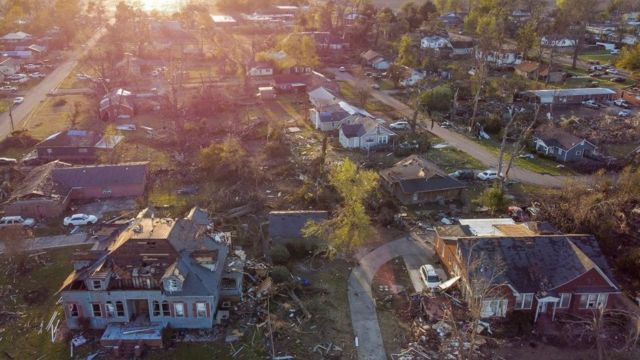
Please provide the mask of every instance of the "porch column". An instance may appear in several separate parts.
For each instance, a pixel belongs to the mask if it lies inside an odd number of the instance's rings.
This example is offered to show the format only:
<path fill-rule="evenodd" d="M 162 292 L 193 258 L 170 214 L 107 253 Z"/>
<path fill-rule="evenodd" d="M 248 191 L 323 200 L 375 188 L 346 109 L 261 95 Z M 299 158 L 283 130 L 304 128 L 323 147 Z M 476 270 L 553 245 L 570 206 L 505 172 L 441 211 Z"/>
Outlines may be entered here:
<path fill-rule="evenodd" d="M 555 321 L 555 317 L 556 309 L 558 302 L 559 301 L 555 301 L 553 306 L 552 317 L 552 321 Z"/>
<path fill-rule="evenodd" d="M 536 304 L 536 311 L 534 319 L 534 323 L 538 321 L 537 320 L 539 312 L 540 305 L 540 301 L 537 301 Z"/>

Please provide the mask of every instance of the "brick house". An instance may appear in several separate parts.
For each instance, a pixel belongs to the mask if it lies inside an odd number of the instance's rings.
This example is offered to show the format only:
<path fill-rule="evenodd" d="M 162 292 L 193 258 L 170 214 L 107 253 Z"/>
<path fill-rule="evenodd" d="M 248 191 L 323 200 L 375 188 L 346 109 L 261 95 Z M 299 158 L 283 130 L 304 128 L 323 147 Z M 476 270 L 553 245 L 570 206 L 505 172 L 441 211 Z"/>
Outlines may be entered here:
<path fill-rule="evenodd" d="M 129 340 L 125 337 L 129 332 L 119 330 L 131 326 L 142 326 L 148 329 L 161 329 L 168 326 L 179 329 L 209 329 L 214 326 L 218 306 L 228 299 L 240 299 L 242 293 L 243 261 L 230 253 L 230 239 L 228 233 L 213 233 L 207 214 L 195 207 L 184 219 L 155 218 L 151 210 L 142 211 L 131 225 L 125 230 L 104 250 L 77 251 L 72 258 L 74 269 L 61 286 L 60 291 L 68 329 L 79 329 L 85 326 L 94 329 L 106 329 L 101 342 L 105 347 Z M 146 334 L 132 341 L 149 339 Z M 145 345 L 158 346 L 154 343 Z"/>
<path fill-rule="evenodd" d="M 494 288 L 490 296 L 483 299 L 482 314 L 484 318 L 503 317 L 512 312 L 523 311 L 531 313 L 535 323 L 543 316 L 553 320 L 560 314 L 586 315 L 594 309 L 615 307 L 616 299 L 620 294 L 620 289 L 614 281 L 611 271 L 594 237 L 589 235 L 572 235 L 541 231 L 542 227 L 529 223 L 513 224 L 499 223 L 491 225 L 494 219 L 484 219 L 482 226 L 468 225 L 443 226 L 437 229 L 435 250 L 442 263 L 451 276 L 460 276 L 462 289 L 467 297 L 474 293 L 471 283 L 477 279 L 481 279 L 492 269 L 498 267 L 502 270 L 492 279 Z M 490 264 L 471 265 L 482 259 L 489 260 Z"/>
<path fill-rule="evenodd" d="M 412 155 L 394 164 L 392 167 L 379 171 L 382 186 L 404 205 L 413 205 L 441 201 L 448 201 L 460 199 L 464 190 L 467 186 L 459 181 L 449 176 L 440 169 L 434 164 L 416 155 Z"/>
<path fill-rule="evenodd" d="M 48 161 L 58 160 L 67 161 L 88 161 L 96 159 L 96 144 L 99 142 L 100 138 L 95 132 L 86 130 L 68 130 L 55 133 L 39 143 L 35 145 L 38 159 Z"/>

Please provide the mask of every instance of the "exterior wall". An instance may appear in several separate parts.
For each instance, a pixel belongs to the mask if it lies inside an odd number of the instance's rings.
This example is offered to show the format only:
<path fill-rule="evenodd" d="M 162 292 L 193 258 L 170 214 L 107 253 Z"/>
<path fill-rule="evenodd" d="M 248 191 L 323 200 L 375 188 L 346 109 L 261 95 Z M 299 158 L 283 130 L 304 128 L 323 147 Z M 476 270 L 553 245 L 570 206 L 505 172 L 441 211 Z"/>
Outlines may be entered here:
<path fill-rule="evenodd" d="M 404 205 L 411 205 L 437 202 L 442 201 L 450 201 L 459 199 L 462 195 L 463 189 L 455 189 L 436 191 L 424 192 L 418 193 L 417 200 L 413 194 L 408 194 L 403 192 L 398 184 L 384 186 Z"/>
<path fill-rule="evenodd" d="M 5 205 L 4 208 L 5 215 L 18 215 L 37 219 L 54 218 L 61 216 L 68 206 L 70 199 L 68 195 L 66 198 L 57 200 L 49 198 L 26 199 L 13 202 Z"/>
<path fill-rule="evenodd" d="M 357 148 L 358 143 L 356 142 L 359 138 L 347 138 L 344 134 L 342 130 L 340 130 L 339 133 L 339 141 L 342 147 L 345 148 Z"/>
<path fill-rule="evenodd" d="M 38 159 L 53 160 L 90 160 L 96 158 L 96 149 L 94 146 L 86 147 L 49 147 L 43 146 L 37 148 Z"/>
<path fill-rule="evenodd" d="M 138 316 L 145 315 L 148 321 L 159 323 L 165 326 L 169 325 L 173 328 L 190 328 L 195 329 L 200 328 L 204 329 L 213 327 L 218 300 L 215 296 L 200 296 L 196 297 L 166 296 L 159 290 L 132 290 L 84 291 L 62 291 L 62 297 L 67 325 L 70 329 L 80 329 L 80 318 L 88 318 L 90 327 L 94 329 L 104 329 L 110 323 L 126 323 L 134 320 L 133 316 L 136 315 L 135 300 L 143 300 L 147 302 L 148 314 L 137 314 Z M 106 301 L 123 301 L 125 316 L 121 317 L 106 317 Z M 158 301 L 161 305 L 164 300 L 169 304 L 170 316 L 153 316 L 153 301 Z M 196 317 L 196 302 L 205 302 L 207 310 L 207 317 Z M 185 303 L 185 317 L 177 317 L 174 311 L 173 303 Z M 79 309 L 80 316 L 76 318 L 71 316 L 69 309 L 69 304 L 76 304 Z M 94 317 L 92 311 L 92 304 L 101 304 L 102 317 Z"/>
<path fill-rule="evenodd" d="M 584 141 L 570 149 L 566 151 L 562 149 L 552 146 L 548 146 L 541 140 L 539 139 L 533 142 L 537 152 L 542 153 L 553 158 L 557 161 L 562 162 L 569 162 L 581 160 L 585 154 L 591 153 L 595 148 L 590 144 Z"/>
<path fill-rule="evenodd" d="M 120 185 L 116 186 L 100 187 L 73 188 L 71 192 L 71 199 L 75 200 L 109 198 L 126 197 L 135 197 L 143 195 L 145 190 L 145 182 L 138 184 Z"/>
<path fill-rule="evenodd" d="M 583 314 L 591 312 L 591 310 L 583 309 L 580 308 L 580 294 L 583 293 L 585 288 L 605 288 L 610 287 L 609 283 L 599 274 L 597 270 L 592 269 L 574 280 L 555 289 L 554 292 L 559 293 L 572 293 L 570 304 L 568 309 L 557 309 L 556 312 L 560 311 L 577 314 Z M 618 294 L 610 294 L 605 308 L 612 308 L 615 303 L 614 297 L 620 296 Z"/>
<path fill-rule="evenodd" d="M 271 68 L 252 68 L 248 71 L 248 75 L 253 77 L 254 76 L 272 76 L 273 74 L 273 69 Z"/>

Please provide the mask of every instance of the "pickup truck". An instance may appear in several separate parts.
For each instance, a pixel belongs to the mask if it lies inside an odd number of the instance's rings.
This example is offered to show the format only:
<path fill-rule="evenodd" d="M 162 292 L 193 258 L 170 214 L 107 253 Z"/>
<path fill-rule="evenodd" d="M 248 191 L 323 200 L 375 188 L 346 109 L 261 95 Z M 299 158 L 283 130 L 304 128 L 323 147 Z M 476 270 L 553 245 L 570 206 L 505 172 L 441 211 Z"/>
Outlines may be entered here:
<path fill-rule="evenodd" d="M 630 108 L 630 106 L 628 102 L 626 100 L 622 99 L 618 99 L 613 102 L 615 106 L 621 107 L 626 109 Z"/>

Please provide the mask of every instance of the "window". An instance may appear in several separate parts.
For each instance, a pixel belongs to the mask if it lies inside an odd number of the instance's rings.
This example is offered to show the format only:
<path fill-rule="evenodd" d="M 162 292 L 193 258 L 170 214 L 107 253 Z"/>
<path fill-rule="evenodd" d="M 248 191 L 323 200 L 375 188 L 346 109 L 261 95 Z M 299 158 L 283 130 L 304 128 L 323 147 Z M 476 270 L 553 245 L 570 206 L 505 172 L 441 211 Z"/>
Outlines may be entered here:
<path fill-rule="evenodd" d="M 530 309 L 532 308 L 533 296 L 535 294 L 529 293 L 525 294 L 520 294 L 516 295 L 515 305 L 515 309 Z"/>
<path fill-rule="evenodd" d="M 560 301 L 558 305 L 558 308 L 565 309 L 565 308 L 569 308 L 571 297 L 571 293 L 561 293 L 560 296 Z"/>
<path fill-rule="evenodd" d="M 123 303 L 122 301 L 116 301 L 116 313 L 118 317 L 124 317 L 125 315 Z"/>
<path fill-rule="evenodd" d="M 198 318 L 202 318 L 207 317 L 206 303 L 198 302 L 200 303 L 196 303 L 196 315 Z"/>
<path fill-rule="evenodd" d="M 157 301 L 153 301 L 153 316 L 158 317 L 156 316 L 160 316 L 161 312 L 160 311 L 160 303 Z"/>
<path fill-rule="evenodd" d="M 175 316 L 178 317 L 185 317 L 185 314 L 184 303 L 174 303 Z"/>
<path fill-rule="evenodd" d="M 577 150 L 576 152 L 576 156 L 582 156 L 582 151 L 581 150 Z"/>
<path fill-rule="evenodd" d="M 106 309 L 107 317 L 115 317 L 115 307 L 113 303 L 114 302 L 109 301 L 107 302 L 106 303 Z"/>
<path fill-rule="evenodd" d="M 92 311 L 93 317 L 102 317 L 102 310 L 100 304 L 98 304 L 94 303 L 93 305 L 92 303 Z"/>
<path fill-rule="evenodd" d="M 94 290 L 98 290 L 102 289 L 102 282 L 99 280 L 93 280 L 92 285 Z"/>
<path fill-rule="evenodd" d="M 178 287 L 177 280 L 175 279 L 168 279 L 166 284 L 167 284 L 166 290 L 171 292 L 178 291 Z"/>
<path fill-rule="evenodd" d="M 506 315 L 507 305 L 507 299 L 495 299 L 493 300 L 483 300 L 481 315 L 483 317 L 503 317 Z"/>
<path fill-rule="evenodd" d="M 68 311 L 70 316 L 73 317 L 79 317 L 79 308 L 77 304 L 73 303 L 68 305 Z"/>
<path fill-rule="evenodd" d="M 591 309 L 602 308 L 606 307 L 607 299 L 609 294 L 582 294 L 580 300 L 580 308 L 585 309 Z"/>
<path fill-rule="evenodd" d="M 170 312 L 169 303 L 167 301 L 163 301 L 162 304 L 162 315 L 165 316 L 170 316 Z"/>

